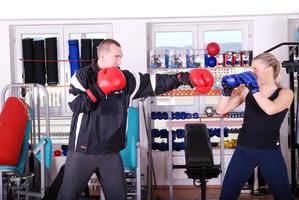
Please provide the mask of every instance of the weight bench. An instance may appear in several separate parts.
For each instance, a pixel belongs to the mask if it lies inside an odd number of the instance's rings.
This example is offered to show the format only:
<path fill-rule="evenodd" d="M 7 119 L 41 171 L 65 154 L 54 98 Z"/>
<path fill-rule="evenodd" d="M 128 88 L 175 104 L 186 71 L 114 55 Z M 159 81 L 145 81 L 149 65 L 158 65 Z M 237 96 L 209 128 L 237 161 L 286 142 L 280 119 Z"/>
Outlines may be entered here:
<path fill-rule="evenodd" d="M 212 147 L 210 141 L 208 130 L 205 124 L 198 123 L 200 124 L 185 124 L 185 149 L 186 169 L 186 173 L 189 178 L 193 179 L 193 183 L 195 187 L 201 187 L 201 197 L 203 200 L 206 199 L 206 183 L 209 179 L 213 178 L 217 178 L 221 172 L 221 165 L 214 165 Z"/>

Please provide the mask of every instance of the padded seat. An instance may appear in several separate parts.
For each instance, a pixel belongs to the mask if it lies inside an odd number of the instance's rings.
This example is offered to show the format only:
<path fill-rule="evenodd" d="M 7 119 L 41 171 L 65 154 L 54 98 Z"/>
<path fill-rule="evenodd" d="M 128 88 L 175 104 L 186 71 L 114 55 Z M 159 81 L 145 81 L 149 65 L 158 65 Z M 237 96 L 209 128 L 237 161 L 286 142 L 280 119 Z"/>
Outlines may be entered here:
<path fill-rule="evenodd" d="M 217 178 L 221 172 L 221 166 L 214 164 L 212 148 L 209 136 L 208 130 L 205 124 L 197 123 L 199 124 L 185 124 L 185 149 L 186 169 L 186 173 L 189 178 L 193 179 L 194 186 L 201 187 L 201 191 L 202 199 L 206 199 L 206 184 L 207 180 L 213 178 Z M 200 185 L 197 185 L 197 183 L 199 179 Z"/>
<path fill-rule="evenodd" d="M 4 190 L 3 189 L 3 183 L 4 177 L 8 176 L 8 178 L 6 181 L 12 177 L 17 177 L 21 180 L 30 178 L 35 174 L 24 175 L 25 166 L 28 155 L 29 143 L 28 143 L 31 131 L 32 125 L 32 121 L 30 117 L 27 120 L 26 124 L 26 128 L 24 131 L 24 137 L 19 157 L 19 159 L 16 165 L 0 165 L 0 199 L 4 198 L 3 197 Z M 29 116 L 32 116 L 32 109 L 28 108 Z M 17 180 L 16 178 L 14 179 Z"/>

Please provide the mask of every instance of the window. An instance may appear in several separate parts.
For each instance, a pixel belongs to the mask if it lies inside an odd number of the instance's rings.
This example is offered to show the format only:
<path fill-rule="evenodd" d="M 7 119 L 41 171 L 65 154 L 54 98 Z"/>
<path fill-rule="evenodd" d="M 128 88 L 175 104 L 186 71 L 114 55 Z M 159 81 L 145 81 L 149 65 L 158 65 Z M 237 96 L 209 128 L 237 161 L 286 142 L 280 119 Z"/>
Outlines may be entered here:
<path fill-rule="evenodd" d="M 211 42 L 215 42 L 219 44 L 221 51 L 221 52 L 230 51 L 238 51 L 243 49 L 242 46 L 242 31 L 241 31 L 235 30 L 237 31 L 205 31 L 204 34 L 204 46 L 206 46 Z"/>
<path fill-rule="evenodd" d="M 213 42 L 217 42 L 220 46 L 221 53 L 222 52 L 230 50 L 236 51 L 241 50 L 248 50 L 252 49 L 251 26 L 251 22 L 247 21 L 242 22 L 231 22 L 199 23 L 198 26 L 198 38 L 199 48 L 205 48 L 208 43 Z"/>
<path fill-rule="evenodd" d="M 290 20 L 289 23 L 289 41 L 292 42 L 299 42 L 299 19 L 297 20 Z"/>
<path fill-rule="evenodd" d="M 299 42 L 299 19 L 292 19 L 294 20 L 289 20 L 288 27 L 288 40 L 291 42 Z M 298 60 L 299 58 L 299 47 L 294 45 L 295 46 L 289 46 L 289 51 L 288 60 Z M 298 80 L 297 82 L 295 78 L 294 81 L 294 87 L 297 88 L 298 88 Z M 295 96 L 294 94 L 295 100 L 296 103 L 298 101 L 297 96 L 297 90 L 295 90 Z M 297 143 L 299 142 L 299 138 L 297 136 Z M 297 103 L 296 105 L 298 106 Z"/>
<path fill-rule="evenodd" d="M 23 67 L 22 56 L 22 39 L 27 38 L 32 38 L 35 40 L 43 39 L 51 37 L 57 37 L 57 57 L 59 61 L 58 64 L 58 74 L 59 84 L 56 86 L 46 86 L 47 90 L 49 94 L 49 98 L 50 116 L 70 116 L 71 114 L 67 102 L 68 90 L 70 82 L 70 65 L 68 61 L 68 39 L 104 39 L 112 36 L 112 28 L 111 24 L 98 24 L 96 25 L 58 25 L 44 26 L 40 25 L 32 26 L 16 26 L 13 28 L 14 32 L 15 48 L 14 60 L 13 79 L 12 79 L 14 83 L 23 83 Z M 40 106 L 43 107 L 43 104 Z"/>
<path fill-rule="evenodd" d="M 192 48 L 192 32 L 157 32 L 155 36 L 156 40 L 156 44 L 155 47 L 157 50 L 164 49 L 188 49 Z"/>
<path fill-rule="evenodd" d="M 153 36 L 149 39 L 151 39 L 150 49 L 160 50 L 179 50 L 183 51 L 186 49 L 196 48 L 192 45 L 196 43 L 196 25 L 162 25 L 158 25 L 154 25 L 151 27 L 151 31 L 150 35 Z M 156 105 L 194 105 L 194 97 L 184 97 L 183 100 L 179 97 L 156 97 Z M 150 73 L 165 73 L 170 71 L 156 71 L 154 70 Z M 171 73 L 176 73 L 178 69 L 171 69 Z"/>

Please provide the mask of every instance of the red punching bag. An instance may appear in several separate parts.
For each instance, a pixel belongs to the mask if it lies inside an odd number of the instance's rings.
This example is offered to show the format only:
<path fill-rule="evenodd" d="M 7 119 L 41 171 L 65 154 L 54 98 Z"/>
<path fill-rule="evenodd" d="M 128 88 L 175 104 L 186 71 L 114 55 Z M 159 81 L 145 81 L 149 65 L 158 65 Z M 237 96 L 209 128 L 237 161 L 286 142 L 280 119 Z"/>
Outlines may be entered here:
<path fill-rule="evenodd" d="M 0 165 L 7 165 L 16 166 L 19 160 L 20 153 L 22 146 L 25 134 L 26 126 L 28 119 L 29 119 L 28 108 L 27 104 L 21 99 L 16 97 L 9 97 L 4 104 L 3 109 L 0 115 Z"/>

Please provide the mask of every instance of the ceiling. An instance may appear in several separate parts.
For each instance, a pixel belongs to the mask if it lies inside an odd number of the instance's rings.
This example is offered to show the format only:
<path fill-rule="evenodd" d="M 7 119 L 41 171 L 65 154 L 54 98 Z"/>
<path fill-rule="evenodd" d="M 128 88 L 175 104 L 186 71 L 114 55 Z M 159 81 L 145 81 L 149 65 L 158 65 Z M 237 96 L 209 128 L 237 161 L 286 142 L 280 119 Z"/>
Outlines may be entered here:
<path fill-rule="evenodd" d="M 70 1 L 56 0 L 52 0 L 45 3 L 46 1 L 29 0 L 23 1 L 17 1 L 9 0 L 3 5 L 1 5 L 0 20 L 15 19 L 80 19 L 93 18 L 97 19 L 106 18 L 145 18 L 168 17 L 200 17 L 223 16 L 248 15 L 279 14 L 299 14 L 299 5 L 298 0 L 220 0 L 150 0 L 92 0 L 84 1 L 74 0 Z"/>

